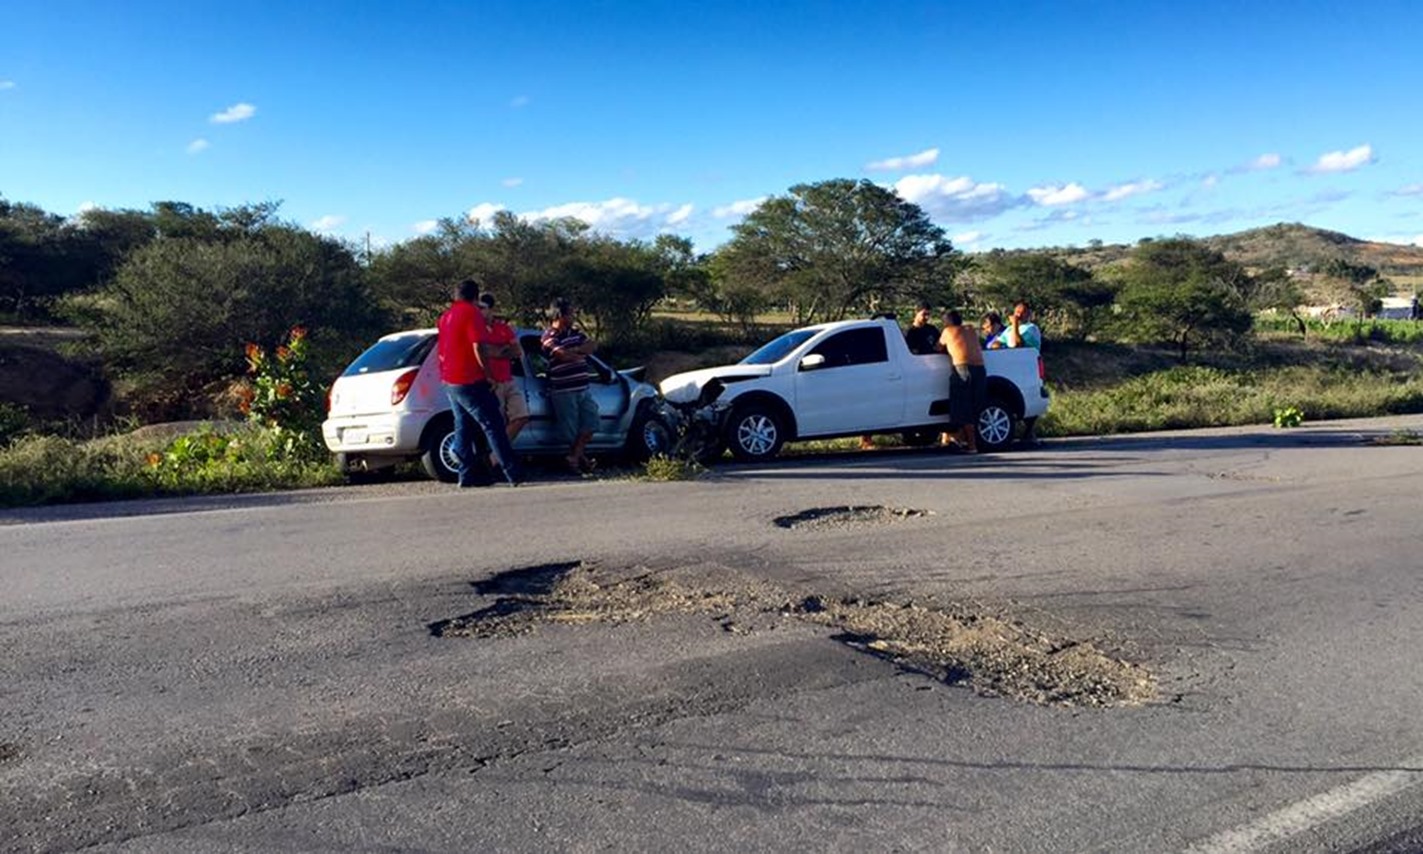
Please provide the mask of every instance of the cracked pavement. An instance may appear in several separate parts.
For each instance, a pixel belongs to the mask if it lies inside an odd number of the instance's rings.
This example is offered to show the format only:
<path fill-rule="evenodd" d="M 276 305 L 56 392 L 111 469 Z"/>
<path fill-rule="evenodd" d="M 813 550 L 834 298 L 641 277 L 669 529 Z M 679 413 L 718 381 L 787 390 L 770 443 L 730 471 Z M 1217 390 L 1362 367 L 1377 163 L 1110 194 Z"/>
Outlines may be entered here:
<path fill-rule="evenodd" d="M 580 482 L 459 493 L 429 484 L 4 512 L 0 528 L 0 851 L 693 850 L 1118 851 L 1183 850 L 1375 773 L 1396 775 L 1388 796 L 1303 828 L 1246 834 L 1255 850 L 1383 850 L 1423 824 L 1423 725 L 1419 721 L 1422 576 L 1416 546 L 1423 447 L 1372 447 L 1363 440 L 1423 423 L 1421 418 L 1311 425 L 1294 431 L 1245 429 L 1050 443 L 1034 450 L 974 459 L 896 450 L 730 467 L 694 483 Z M 436 638 L 427 627 L 493 602 L 473 585 L 514 567 L 578 560 L 683 572 L 733 570 L 786 587 L 845 595 L 980 603 L 1059 636 L 1090 641 L 1157 672 L 1161 699 L 1138 709 L 1061 708 L 983 696 L 833 641 L 826 626 L 770 619 L 733 632 L 702 614 L 671 614 L 615 625 L 550 625 L 520 637 Z M 932 512 L 902 524 L 784 531 L 772 520 L 811 508 L 870 503 Z"/>

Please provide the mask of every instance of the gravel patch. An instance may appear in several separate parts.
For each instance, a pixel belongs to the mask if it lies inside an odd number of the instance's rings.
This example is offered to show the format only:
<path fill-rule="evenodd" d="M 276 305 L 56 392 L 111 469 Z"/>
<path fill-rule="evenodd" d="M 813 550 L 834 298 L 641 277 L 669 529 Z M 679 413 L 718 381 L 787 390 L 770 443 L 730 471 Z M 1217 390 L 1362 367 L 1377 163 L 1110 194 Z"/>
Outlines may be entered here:
<path fill-rule="evenodd" d="M 775 518 L 773 522 L 777 527 L 794 530 L 822 530 L 886 524 L 933 515 L 932 511 L 876 505 L 846 505 L 831 507 L 813 508 Z"/>
<path fill-rule="evenodd" d="M 730 633 L 753 634 L 789 620 L 813 623 L 833 631 L 832 638 L 860 651 L 982 694 L 1044 704 L 1074 706 L 1132 706 L 1156 698 L 1156 678 L 1144 667 L 1108 655 L 1090 641 L 1049 635 L 977 603 L 928 604 L 793 594 L 778 586 L 730 572 L 604 568 L 582 562 L 520 568 L 475 585 L 477 594 L 496 597 L 492 603 L 472 613 L 429 625 L 430 632 L 439 637 L 504 638 L 532 633 L 544 625 L 620 624 L 674 614 L 705 615 Z"/>

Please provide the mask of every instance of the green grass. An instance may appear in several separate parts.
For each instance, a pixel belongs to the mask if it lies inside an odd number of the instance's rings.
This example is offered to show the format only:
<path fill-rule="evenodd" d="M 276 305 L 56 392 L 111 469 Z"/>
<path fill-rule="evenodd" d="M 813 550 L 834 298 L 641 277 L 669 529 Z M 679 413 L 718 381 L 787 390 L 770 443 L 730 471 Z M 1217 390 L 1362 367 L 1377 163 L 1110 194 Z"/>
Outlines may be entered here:
<path fill-rule="evenodd" d="M 332 485 L 341 482 L 341 476 L 323 449 L 313 449 L 308 441 L 279 431 L 248 429 L 222 435 L 208 428 L 167 441 L 137 440 L 125 435 L 86 441 L 57 436 L 36 435 L 22 436 L 0 451 L 0 506 L 7 507 L 89 501 L 217 493 L 253 492 Z"/>
<path fill-rule="evenodd" d="M 1038 427 L 1041 436 L 1064 436 L 1273 423 L 1275 409 L 1297 407 L 1306 421 L 1423 412 L 1423 375 L 1416 371 L 1359 371 L 1319 365 L 1298 365 L 1275 369 L 1233 370 L 1194 366 L 1172 368 L 1135 377 L 1110 388 L 1080 391 L 1062 390 L 1055 393 L 1051 408 Z"/>
<path fill-rule="evenodd" d="M 1308 338 L 1324 341 L 1349 342 L 1359 340 L 1376 343 L 1406 345 L 1423 344 L 1423 322 L 1408 320 L 1365 320 L 1361 325 L 1350 319 L 1340 319 L 1327 324 L 1320 320 L 1306 319 L 1306 325 Z M 1274 316 L 1256 318 L 1254 330 L 1271 337 L 1288 337 L 1299 338 L 1298 325 L 1289 317 Z"/>

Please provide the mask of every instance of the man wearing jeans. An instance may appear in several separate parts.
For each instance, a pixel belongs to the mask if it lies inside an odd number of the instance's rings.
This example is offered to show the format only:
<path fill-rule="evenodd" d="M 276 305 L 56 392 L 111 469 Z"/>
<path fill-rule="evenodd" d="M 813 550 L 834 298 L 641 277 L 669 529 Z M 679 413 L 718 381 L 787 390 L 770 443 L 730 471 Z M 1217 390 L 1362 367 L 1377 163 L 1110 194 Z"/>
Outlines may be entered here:
<path fill-rule="evenodd" d="M 487 332 L 485 321 L 475 303 L 479 295 L 478 283 L 467 278 L 457 286 L 454 301 L 438 322 L 438 355 L 441 379 L 449 399 L 454 420 L 454 439 L 459 487 L 479 486 L 476 468 L 478 464 L 473 444 L 475 425 L 483 432 L 508 483 L 515 486 L 522 482 L 522 471 L 508 438 L 498 402 L 489 383 L 483 349 Z"/>

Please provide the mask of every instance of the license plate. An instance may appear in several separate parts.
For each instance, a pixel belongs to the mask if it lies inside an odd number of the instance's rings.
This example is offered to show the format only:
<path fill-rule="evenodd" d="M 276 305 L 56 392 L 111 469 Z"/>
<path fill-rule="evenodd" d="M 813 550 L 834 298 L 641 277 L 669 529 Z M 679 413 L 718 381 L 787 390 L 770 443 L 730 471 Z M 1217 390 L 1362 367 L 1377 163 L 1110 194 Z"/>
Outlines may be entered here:
<path fill-rule="evenodd" d="M 363 429 L 347 429 L 343 435 L 343 443 L 353 445 L 366 444 L 368 436 L 368 431 Z"/>

